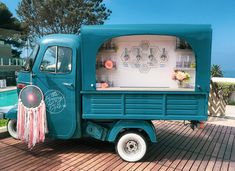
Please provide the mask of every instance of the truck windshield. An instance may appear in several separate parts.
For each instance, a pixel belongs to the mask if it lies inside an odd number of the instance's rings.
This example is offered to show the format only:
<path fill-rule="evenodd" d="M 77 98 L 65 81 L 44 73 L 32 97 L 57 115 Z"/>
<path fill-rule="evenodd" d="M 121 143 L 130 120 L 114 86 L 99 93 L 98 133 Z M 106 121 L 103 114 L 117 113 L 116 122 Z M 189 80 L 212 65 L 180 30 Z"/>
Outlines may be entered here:
<path fill-rule="evenodd" d="M 29 57 L 27 57 L 24 67 L 23 66 L 24 71 L 29 71 L 33 65 L 39 49 L 39 45 L 37 44 L 36 44 L 33 49 Z"/>

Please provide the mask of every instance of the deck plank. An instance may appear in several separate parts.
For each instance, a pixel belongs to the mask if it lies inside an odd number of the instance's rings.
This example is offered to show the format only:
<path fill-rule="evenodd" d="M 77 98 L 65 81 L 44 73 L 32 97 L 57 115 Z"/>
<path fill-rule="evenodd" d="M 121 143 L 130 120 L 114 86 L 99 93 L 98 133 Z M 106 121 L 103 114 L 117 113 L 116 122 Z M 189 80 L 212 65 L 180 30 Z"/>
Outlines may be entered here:
<path fill-rule="evenodd" d="M 48 140 L 44 143 L 38 145 L 31 151 L 27 149 L 26 145 L 17 140 L 7 137 L 0 139 L 0 170 L 22 170 L 26 171 L 35 170 L 48 170 L 52 171 L 67 170 L 77 170 L 88 171 L 105 170 L 109 171 L 114 170 L 127 170 L 131 171 L 152 170 L 168 171 L 179 170 L 212 170 L 214 171 L 235 170 L 235 129 L 234 127 L 206 124 L 204 129 L 192 130 L 182 122 L 174 121 L 154 121 L 153 123 L 156 129 L 158 141 L 158 143 L 149 145 L 146 157 L 143 161 L 135 163 L 129 163 L 121 160 L 116 153 L 115 155 L 114 144 L 98 141 L 92 139 L 70 140 Z"/>
<path fill-rule="evenodd" d="M 163 153 L 169 156 L 173 151 L 174 153 L 174 150 L 170 151 L 170 148 L 162 148 L 164 147 L 168 147 L 172 146 L 172 142 L 176 144 L 177 140 L 177 139 L 179 136 L 175 133 L 179 132 L 177 133 L 184 132 L 186 130 L 186 126 L 185 129 L 181 129 L 179 130 L 175 128 L 174 127 L 174 131 L 172 131 L 173 136 L 172 134 L 170 137 L 170 139 L 166 138 L 164 139 L 166 140 L 162 142 L 164 143 L 159 143 L 158 146 L 160 146 L 159 149 L 160 150 L 162 151 L 158 151 L 148 159 L 146 160 L 150 161 L 149 160 L 151 161 L 151 165 L 149 165 L 150 163 L 147 164 L 147 169 L 150 169 L 152 166 L 154 169 L 155 165 L 159 165 L 162 166 L 161 161 L 163 164 L 166 160 L 164 154 L 162 157 L 161 153 Z M 141 163 L 137 170 L 143 170 L 146 166 L 142 164 Z M 155 160 L 155 164 L 153 164 L 154 162 Z M 171 149 L 173 149 L 172 147 Z"/>

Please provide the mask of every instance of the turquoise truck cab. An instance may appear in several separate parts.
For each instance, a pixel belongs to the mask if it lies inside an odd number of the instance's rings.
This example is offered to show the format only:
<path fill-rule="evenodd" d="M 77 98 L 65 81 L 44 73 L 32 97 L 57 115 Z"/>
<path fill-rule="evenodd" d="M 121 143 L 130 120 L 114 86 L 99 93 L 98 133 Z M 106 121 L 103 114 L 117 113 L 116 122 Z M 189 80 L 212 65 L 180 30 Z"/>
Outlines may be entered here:
<path fill-rule="evenodd" d="M 26 65 L 25 69 L 18 74 L 17 82 L 18 90 L 31 83 L 39 87 L 44 94 L 46 106 L 49 133 L 48 137 L 64 139 L 87 137 L 88 136 L 104 141 L 115 142 L 117 151 L 122 159 L 132 162 L 142 159 L 146 151 L 147 145 L 146 141 L 157 142 L 156 133 L 151 120 L 176 120 L 207 121 L 207 108 L 210 78 L 211 43 L 212 31 L 209 25 L 104 25 L 102 26 L 82 26 L 80 35 L 59 34 L 49 35 L 41 39 L 35 47 Z M 172 71 L 190 75 L 191 83 L 177 78 L 171 79 Z M 4 116 L 12 121 L 17 119 L 17 109 L 12 109 Z M 183 40 L 179 46 L 184 46 L 183 50 L 176 47 L 179 40 Z M 177 82 L 187 84 L 184 88 L 178 87 Z"/>

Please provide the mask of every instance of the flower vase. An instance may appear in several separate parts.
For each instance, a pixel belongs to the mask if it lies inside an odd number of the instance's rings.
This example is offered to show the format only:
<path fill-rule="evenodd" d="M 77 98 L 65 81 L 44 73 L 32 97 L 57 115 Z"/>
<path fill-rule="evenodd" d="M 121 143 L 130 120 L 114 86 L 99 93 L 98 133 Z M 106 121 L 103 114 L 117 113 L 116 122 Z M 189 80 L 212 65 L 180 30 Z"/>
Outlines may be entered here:
<path fill-rule="evenodd" d="M 183 81 L 179 81 L 178 84 L 178 88 L 183 88 Z"/>

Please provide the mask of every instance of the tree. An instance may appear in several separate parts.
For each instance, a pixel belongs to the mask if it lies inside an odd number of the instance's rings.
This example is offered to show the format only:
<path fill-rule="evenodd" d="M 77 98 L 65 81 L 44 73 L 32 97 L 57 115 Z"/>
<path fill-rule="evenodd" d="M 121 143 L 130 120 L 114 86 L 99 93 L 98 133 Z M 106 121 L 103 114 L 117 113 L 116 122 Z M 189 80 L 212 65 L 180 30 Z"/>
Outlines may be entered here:
<path fill-rule="evenodd" d="M 211 68 L 211 73 L 212 77 L 223 77 L 223 73 L 220 65 L 217 65 L 213 64 Z"/>
<path fill-rule="evenodd" d="M 21 31 L 22 29 L 19 21 L 14 17 L 5 4 L 0 2 L 0 28 L 9 29 L 15 30 L 17 31 Z"/>
<path fill-rule="evenodd" d="M 0 2 L 0 40 L 1 40 L 8 44 L 12 45 L 12 56 L 15 57 L 19 57 L 21 53 L 21 51 L 19 48 L 23 47 L 24 43 L 23 39 L 24 40 L 25 39 L 23 35 L 25 28 L 23 24 L 17 19 L 14 17 L 5 4 Z"/>
<path fill-rule="evenodd" d="M 29 34 L 33 37 L 41 37 L 47 34 L 56 33 L 66 33 L 79 34 L 81 25 L 86 24 L 86 25 L 103 24 L 105 20 L 107 20 L 111 13 L 109 9 L 108 10 L 102 0 L 22 0 L 18 6 L 17 13 L 22 21 L 25 23 L 28 23 Z"/>

